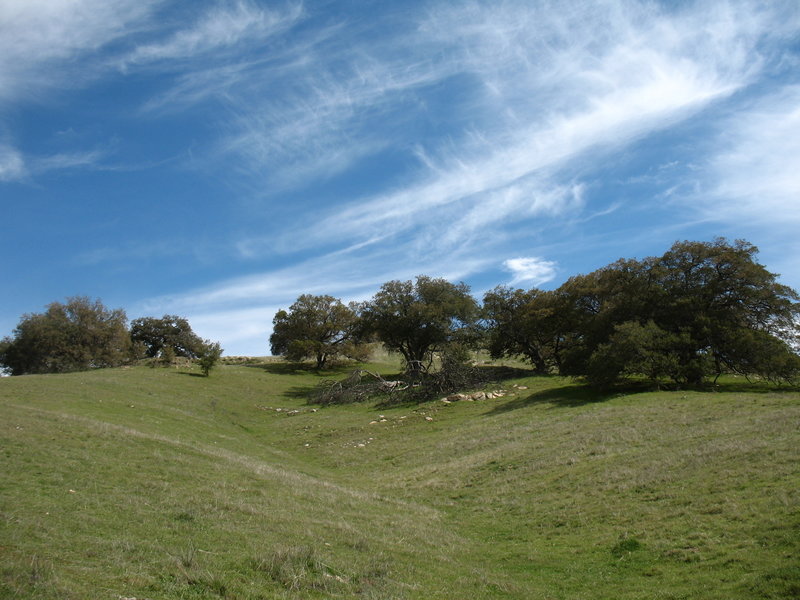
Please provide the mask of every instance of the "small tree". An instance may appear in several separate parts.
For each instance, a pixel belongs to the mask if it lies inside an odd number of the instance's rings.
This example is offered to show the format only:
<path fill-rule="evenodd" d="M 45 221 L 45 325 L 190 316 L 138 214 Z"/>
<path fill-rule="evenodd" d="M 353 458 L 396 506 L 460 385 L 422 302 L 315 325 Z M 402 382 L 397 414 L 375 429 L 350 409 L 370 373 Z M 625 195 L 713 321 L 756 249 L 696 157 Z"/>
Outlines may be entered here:
<path fill-rule="evenodd" d="M 174 315 L 165 315 L 161 318 L 145 317 L 132 320 L 130 335 L 133 343 L 144 347 L 146 357 L 159 357 L 166 348 L 170 348 L 174 355 L 189 358 L 196 358 L 202 349 L 203 340 L 194 333 L 187 319 Z"/>
<path fill-rule="evenodd" d="M 173 346 L 166 345 L 160 352 L 157 358 L 158 364 L 164 367 L 171 367 L 176 361 L 176 354 L 172 347 Z"/>
<path fill-rule="evenodd" d="M 318 296 L 306 294 L 300 296 L 288 310 L 278 310 L 273 320 L 273 332 L 270 338 L 271 353 L 284 356 L 289 360 L 315 359 L 317 368 L 323 368 L 330 357 L 341 355 L 347 356 L 352 355 L 359 356 L 358 319 L 353 306 L 346 306 L 339 300 L 331 296 L 324 295 Z"/>
<path fill-rule="evenodd" d="M 471 343 L 476 333 L 474 326 L 478 315 L 478 306 L 465 283 L 453 284 L 443 279 L 435 279 L 420 275 L 415 281 L 393 281 L 385 283 L 371 301 L 365 304 L 361 312 L 365 330 L 374 335 L 390 350 L 401 353 L 409 370 L 419 371 L 423 365 L 431 363 L 433 353 L 454 342 Z"/>
<path fill-rule="evenodd" d="M 219 342 L 213 342 L 206 340 L 203 344 L 198 360 L 201 370 L 204 376 L 208 377 L 211 370 L 216 364 L 222 355 L 223 350 L 221 347 Z"/>

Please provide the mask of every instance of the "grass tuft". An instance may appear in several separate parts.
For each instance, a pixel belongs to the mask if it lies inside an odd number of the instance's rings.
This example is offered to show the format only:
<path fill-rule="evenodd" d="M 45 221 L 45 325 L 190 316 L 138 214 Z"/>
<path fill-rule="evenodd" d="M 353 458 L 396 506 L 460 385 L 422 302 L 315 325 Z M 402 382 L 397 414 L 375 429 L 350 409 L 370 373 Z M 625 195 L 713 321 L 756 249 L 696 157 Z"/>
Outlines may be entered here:
<path fill-rule="evenodd" d="M 348 583 L 348 579 L 337 573 L 329 566 L 324 563 L 316 550 L 309 546 L 291 546 L 276 549 L 265 557 L 251 559 L 250 564 L 251 569 L 264 574 L 270 579 L 290 591 L 311 590 L 318 590 L 331 592 Z"/>
<path fill-rule="evenodd" d="M 643 545 L 635 538 L 625 536 L 613 546 L 612 545 L 611 552 L 612 556 L 619 559 L 641 549 Z"/>

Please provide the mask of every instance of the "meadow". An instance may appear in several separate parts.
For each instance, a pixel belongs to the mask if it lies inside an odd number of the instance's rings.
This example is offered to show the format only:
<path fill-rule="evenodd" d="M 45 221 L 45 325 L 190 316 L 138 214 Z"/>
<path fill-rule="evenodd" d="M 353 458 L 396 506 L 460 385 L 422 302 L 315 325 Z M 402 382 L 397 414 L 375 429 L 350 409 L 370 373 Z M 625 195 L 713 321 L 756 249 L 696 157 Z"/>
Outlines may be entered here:
<path fill-rule="evenodd" d="M 512 368 L 485 390 L 506 390 L 503 396 L 483 400 L 399 405 L 358 404 L 322 407 L 308 403 L 308 392 L 323 379 L 345 377 L 352 366 L 318 373 L 301 365 L 266 360 L 221 365 L 206 379 L 197 367 L 161 368 L 136 367 L 0 378 L 0 598 L 84 599 L 453 598 L 588 599 L 786 599 L 800 597 L 800 539 L 800 391 L 727 378 L 708 390 L 661 391 L 637 387 L 601 394 L 568 379 Z M 397 372 L 398 363 L 388 358 L 368 367 L 386 373 Z"/>

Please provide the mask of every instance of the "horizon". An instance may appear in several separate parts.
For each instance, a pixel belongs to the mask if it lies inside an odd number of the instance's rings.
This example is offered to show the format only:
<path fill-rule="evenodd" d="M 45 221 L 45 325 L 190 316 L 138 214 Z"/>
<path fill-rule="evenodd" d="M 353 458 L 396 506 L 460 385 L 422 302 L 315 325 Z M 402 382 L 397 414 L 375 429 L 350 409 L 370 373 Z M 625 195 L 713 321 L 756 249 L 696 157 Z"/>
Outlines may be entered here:
<path fill-rule="evenodd" d="M 21 316 L 72 296 L 99 298 L 110 308 L 124 308 L 129 318 L 175 314 L 186 317 L 199 336 L 221 342 L 225 355 L 268 356 L 272 317 L 304 293 L 333 295 L 345 302 L 370 298 L 384 282 L 424 275 L 468 283 L 477 298 L 496 285 L 553 289 L 571 276 L 592 271 L 619 259 L 661 255 L 677 240 L 745 239 L 761 249 L 757 260 L 793 289 L 800 287 L 800 68 L 800 8 L 795 2 L 685 2 L 603 1 L 590 6 L 583 2 L 408 2 L 402 10 L 384 3 L 126 0 L 75 0 L 60 2 L 9 0 L 0 5 L 0 190 L 5 216 L 2 227 L 4 296 L 0 309 L 0 337 L 10 334 Z"/>

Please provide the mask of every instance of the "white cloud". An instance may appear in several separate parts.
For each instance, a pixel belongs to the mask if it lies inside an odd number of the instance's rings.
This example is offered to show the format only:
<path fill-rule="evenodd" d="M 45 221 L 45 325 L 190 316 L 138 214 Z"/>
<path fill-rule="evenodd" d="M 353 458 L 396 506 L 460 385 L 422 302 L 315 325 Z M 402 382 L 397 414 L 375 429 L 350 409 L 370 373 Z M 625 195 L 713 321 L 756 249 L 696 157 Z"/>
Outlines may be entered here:
<path fill-rule="evenodd" d="M 298 4 L 291 5 L 285 13 L 272 12 L 261 8 L 252 3 L 239 0 L 237 3 L 214 7 L 203 15 L 191 28 L 180 30 L 164 41 L 139 46 L 123 60 L 122 65 L 147 63 L 157 61 L 189 58 L 193 59 L 212 51 L 216 53 L 245 41 L 259 41 L 294 24 L 302 13 L 302 5 Z"/>
<path fill-rule="evenodd" d="M 447 231 L 475 231 L 513 219 L 573 213 L 581 207 L 580 195 L 564 192 L 575 183 L 560 183 L 565 167 L 577 164 L 591 152 L 604 153 L 663 129 L 740 90 L 750 82 L 759 63 L 753 49 L 762 31 L 752 23 L 765 24 L 758 13 L 740 21 L 739 8 L 722 7 L 718 16 L 703 10 L 673 14 L 639 3 L 608 2 L 591 11 L 534 7 L 513 3 L 488 7 L 473 4 L 433 14 L 420 30 L 419 48 L 427 52 L 438 45 L 445 60 L 430 72 L 442 77 L 460 73 L 483 85 L 484 93 L 474 86 L 464 94 L 470 98 L 463 109 L 476 126 L 447 147 L 417 148 L 424 167 L 400 189 L 360 199 L 333 211 L 300 236 L 310 246 L 326 241 L 359 239 L 376 231 L 415 231 L 422 241 L 460 237 Z M 315 124 L 301 139 L 320 131 L 321 124 Z M 294 245 L 299 235 L 291 233 Z M 333 116 L 343 114 L 335 107 Z"/>
<path fill-rule="evenodd" d="M 406 244 L 390 244 L 371 248 L 348 255 L 336 252 L 314 258 L 279 269 L 219 282 L 210 286 L 178 294 L 154 298 L 142 303 L 142 309 L 149 312 L 184 310 L 212 312 L 232 306 L 250 306 L 264 303 L 275 304 L 291 304 L 301 293 L 330 294 L 350 300 L 376 291 L 381 283 L 394 279 L 410 279 L 424 273 L 433 273 L 451 280 L 462 279 L 486 266 L 487 259 L 453 255 L 442 256 L 433 252 L 426 261 L 398 264 L 397 258 L 410 252 Z"/>
<path fill-rule="evenodd" d="M 47 156 L 38 157 L 31 160 L 31 171 L 37 173 L 55 170 L 71 169 L 81 167 L 91 167 L 96 165 L 107 154 L 103 151 L 99 150 L 94 151 L 63 153 Z"/>
<path fill-rule="evenodd" d="M 98 162 L 106 153 L 100 151 L 66 153 L 37 157 L 26 157 L 12 146 L 0 144 L 0 182 L 18 181 L 24 179 L 30 175 L 35 175 L 52 171 L 96 166 Z"/>
<path fill-rule="evenodd" d="M 727 121 L 717 141 L 719 150 L 710 162 L 710 172 L 713 182 L 711 192 L 693 201 L 708 217 L 725 221 L 745 221 L 749 224 L 757 224 L 796 228 L 800 220 L 800 85 L 786 88 L 778 94 L 760 99 L 752 108 L 738 113 Z"/>
<path fill-rule="evenodd" d="M 9 145 L 4 144 L 0 142 L 0 182 L 5 181 L 13 181 L 21 179 L 25 176 L 27 172 L 24 160 L 20 152 Z"/>
<path fill-rule="evenodd" d="M 22 97 L 36 97 L 41 90 L 56 86 L 73 86 L 77 82 L 93 76 L 94 72 L 88 63 L 75 63 L 74 58 L 86 56 L 112 41 L 126 35 L 129 27 L 146 17 L 158 0 L 6 0 L 0 3 L 0 102 L 16 100 Z"/>
<path fill-rule="evenodd" d="M 398 142 L 393 133 L 411 115 L 397 108 L 411 100 L 416 92 L 438 82 L 451 73 L 450 66 L 374 57 L 373 53 L 386 52 L 392 56 L 408 56 L 409 50 L 401 40 L 389 49 L 346 45 L 326 29 L 312 40 L 303 40 L 295 51 L 248 73 L 253 80 L 262 82 L 259 90 L 248 89 L 243 97 L 228 97 L 238 116 L 229 123 L 232 131 L 221 147 L 222 152 L 235 154 L 245 158 L 248 173 L 264 173 L 271 186 L 282 188 L 301 185 L 313 178 L 317 180 L 344 171 L 360 159 L 376 154 Z M 282 94 L 264 94 L 263 90 L 278 87 L 288 90 Z"/>
<path fill-rule="evenodd" d="M 539 257 L 520 257 L 516 258 L 508 259 L 503 262 L 504 268 L 512 273 L 511 285 L 516 285 L 524 282 L 534 286 L 537 286 L 552 280 L 556 275 L 556 263 Z"/>

